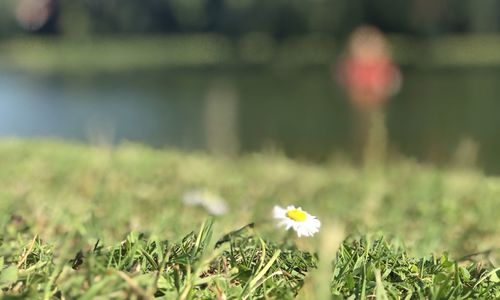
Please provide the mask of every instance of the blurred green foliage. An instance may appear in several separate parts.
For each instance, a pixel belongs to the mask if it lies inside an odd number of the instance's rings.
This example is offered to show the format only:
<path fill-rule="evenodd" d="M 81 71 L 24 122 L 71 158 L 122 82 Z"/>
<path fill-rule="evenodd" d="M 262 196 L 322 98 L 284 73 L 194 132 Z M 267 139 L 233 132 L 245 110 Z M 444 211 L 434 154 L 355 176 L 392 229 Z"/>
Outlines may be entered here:
<path fill-rule="evenodd" d="M 314 32 L 342 35 L 349 33 L 354 27 L 364 23 L 374 24 L 386 31 L 422 35 L 432 35 L 454 32 L 497 32 L 500 28 L 498 17 L 500 4 L 493 0 L 446 0 L 430 1 L 408 0 L 395 1 L 383 0 L 317 0 L 313 1 L 301 0 L 243 0 L 239 1 L 217 0 L 133 0 L 111 1 L 89 0 L 57 1 L 60 13 L 58 17 L 58 33 L 73 35 L 120 33 L 167 33 L 214 32 L 234 36 L 253 31 L 270 33 L 275 38 Z M 0 36 L 6 36 L 18 33 L 19 29 L 12 16 L 15 9 L 16 1 L 8 0 L 0 2 Z"/>

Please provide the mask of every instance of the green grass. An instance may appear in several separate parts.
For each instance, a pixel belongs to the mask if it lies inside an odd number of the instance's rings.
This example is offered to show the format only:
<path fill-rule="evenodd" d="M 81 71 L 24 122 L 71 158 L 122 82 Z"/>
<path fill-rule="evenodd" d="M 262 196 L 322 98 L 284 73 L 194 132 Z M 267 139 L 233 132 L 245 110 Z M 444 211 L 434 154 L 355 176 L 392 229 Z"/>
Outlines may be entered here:
<path fill-rule="evenodd" d="M 75 38 L 59 37 L 41 37 L 25 36 L 0 41 L 0 67 L 44 74 L 54 72 L 58 73 L 65 72 L 71 73 L 116 72 L 156 68 L 202 67 L 254 65 L 278 67 L 329 66 L 338 56 L 343 47 L 342 42 L 324 34 L 299 36 L 278 42 L 266 33 L 248 33 L 237 39 L 212 34 L 158 35 L 134 36 L 102 36 Z M 407 36 L 388 36 L 394 48 L 395 61 L 399 64 L 420 67 L 488 67 L 500 65 L 500 37 L 496 35 L 472 35 L 446 36 L 435 39 L 420 39 Z"/>
<path fill-rule="evenodd" d="M 364 237 L 359 240 L 350 239 L 343 244 L 339 250 L 335 261 L 332 282 L 332 294 L 337 296 L 366 298 L 375 295 L 377 299 L 479 299 L 492 299 L 500 297 L 499 288 L 498 268 L 490 272 L 480 263 L 460 263 L 449 259 L 448 254 L 444 252 L 439 258 L 434 255 L 419 258 L 411 257 L 400 244 L 387 242 L 383 237 L 375 238 L 368 238 Z"/>
<path fill-rule="evenodd" d="M 155 297 L 187 299 L 328 299 L 458 299 L 475 298 L 492 299 L 500 297 L 498 258 L 500 243 L 500 178 L 483 176 L 478 170 L 453 168 L 445 170 L 423 165 L 408 159 L 394 159 L 387 165 L 377 164 L 368 169 L 355 166 L 344 160 L 334 160 L 322 165 L 290 160 L 278 153 L 262 153 L 233 159 L 217 158 L 201 153 L 186 153 L 170 150 L 154 150 L 143 146 L 127 144 L 113 149 L 46 141 L 3 140 L 0 144 L 0 287 L 5 298 L 66 299 L 80 298 L 87 299 L 145 299 Z M 316 237 L 297 239 L 277 229 L 269 222 L 272 206 L 298 204 L 322 221 L 322 229 Z M 184 193 L 194 189 L 205 189 L 226 199 L 230 209 L 228 215 L 212 218 L 201 208 L 184 205 L 181 200 Z"/>

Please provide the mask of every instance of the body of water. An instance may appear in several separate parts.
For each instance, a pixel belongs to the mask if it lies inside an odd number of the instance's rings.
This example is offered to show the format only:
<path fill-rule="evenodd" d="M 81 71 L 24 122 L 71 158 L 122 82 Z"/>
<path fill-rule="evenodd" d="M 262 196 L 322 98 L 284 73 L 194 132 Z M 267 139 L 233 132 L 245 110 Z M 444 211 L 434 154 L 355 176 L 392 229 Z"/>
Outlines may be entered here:
<path fill-rule="evenodd" d="M 173 70 L 157 70 L 101 74 L 58 74 L 46 75 L 28 74 L 10 71 L 0 71 L 0 137 L 50 137 L 91 142 L 106 142 L 119 143 L 126 140 L 148 144 L 157 147 L 169 147 L 193 150 L 227 151 L 240 153 L 258 151 L 271 147 L 282 150 L 290 157 L 313 160 L 323 160 L 335 153 L 353 154 L 350 106 L 340 88 L 332 81 L 329 68 L 278 69 L 260 68 L 197 68 Z M 450 68 L 446 69 L 405 69 L 402 89 L 388 104 L 386 111 L 389 138 L 391 151 L 429 162 L 445 164 L 449 162 L 461 140 L 470 138 L 479 145 L 479 166 L 491 173 L 500 173 L 500 68 Z"/>

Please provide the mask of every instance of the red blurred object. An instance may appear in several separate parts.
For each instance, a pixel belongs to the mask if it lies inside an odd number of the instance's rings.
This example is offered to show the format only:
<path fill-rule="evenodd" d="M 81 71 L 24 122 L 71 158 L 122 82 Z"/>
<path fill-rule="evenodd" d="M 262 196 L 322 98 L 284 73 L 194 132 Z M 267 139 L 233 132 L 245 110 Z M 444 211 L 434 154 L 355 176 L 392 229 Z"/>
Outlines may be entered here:
<path fill-rule="evenodd" d="M 353 34 L 350 40 L 347 54 L 340 64 L 338 70 L 338 76 L 341 83 L 346 89 L 351 101 L 356 108 L 363 110 L 371 110 L 379 107 L 385 103 L 399 88 L 401 81 L 401 76 L 398 67 L 392 63 L 387 43 L 381 32 L 377 28 L 364 26 L 356 30 Z"/>

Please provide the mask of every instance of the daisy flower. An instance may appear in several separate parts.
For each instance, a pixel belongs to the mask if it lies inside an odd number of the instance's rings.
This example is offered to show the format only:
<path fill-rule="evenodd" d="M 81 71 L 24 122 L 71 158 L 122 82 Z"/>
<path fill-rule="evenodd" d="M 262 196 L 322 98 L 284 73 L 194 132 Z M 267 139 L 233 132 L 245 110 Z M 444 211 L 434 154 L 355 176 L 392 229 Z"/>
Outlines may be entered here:
<path fill-rule="evenodd" d="M 223 199 L 217 195 L 210 192 L 206 190 L 193 190 L 186 192 L 183 196 L 182 200 L 184 204 L 194 206 L 198 206 L 202 207 L 211 214 L 215 216 L 221 216 L 227 213 L 229 209 L 224 199 Z"/>
<path fill-rule="evenodd" d="M 303 211 L 301 207 L 297 207 L 290 205 L 284 208 L 277 206 L 273 207 L 273 216 L 277 221 L 278 227 L 284 227 L 288 231 L 291 227 L 296 232 L 298 237 L 304 236 L 308 237 L 313 235 L 318 232 L 321 225 L 320 221 L 315 217 L 304 211 Z"/>

